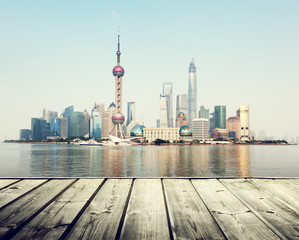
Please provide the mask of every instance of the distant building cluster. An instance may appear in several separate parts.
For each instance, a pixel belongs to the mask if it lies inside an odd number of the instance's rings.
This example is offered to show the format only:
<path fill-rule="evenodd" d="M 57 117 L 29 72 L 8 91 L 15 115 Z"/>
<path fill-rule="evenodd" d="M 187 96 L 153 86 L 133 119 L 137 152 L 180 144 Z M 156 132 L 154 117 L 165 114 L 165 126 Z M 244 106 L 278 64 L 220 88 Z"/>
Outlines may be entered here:
<path fill-rule="evenodd" d="M 236 112 L 236 116 L 226 117 L 226 106 L 223 105 L 215 106 L 213 112 L 201 105 L 197 113 L 197 88 L 196 67 L 193 59 L 189 67 L 189 71 L 188 94 L 183 94 L 177 95 L 176 100 L 175 127 L 180 129 L 180 139 L 196 139 L 201 140 L 211 138 L 234 139 L 247 140 L 251 140 L 250 129 L 250 110 L 248 105 L 241 105 L 239 109 Z M 157 128 L 173 128 L 173 121 L 172 104 L 173 98 L 172 94 L 173 88 L 173 83 L 164 83 L 162 89 L 162 94 L 160 94 L 160 117 L 157 121 Z"/>
<path fill-rule="evenodd" d="M 83 112 L 75 111 L 73 106 L 67 107 L 58 117 L 58 112 L 47 109 L 43 109 L 43 117 L 31 118 L 31 129 L 20 129 L 20 140 L 30 140 L 37 141 L 50 139 L 78 137 L 84 137 L 96 139 L 105 139 L 112 135 L 120 138 L 137 137 L 141 137 L 149 142 L 161 139 L 170 141 L 183 140 L 203 140 L 211 138 L 224 140 L 231 139 L 250 140 L 252 132 L 250 128 L 250 109 L 248 105 L 241 105 L 236 112 L 236 116 L 226 117 L 226 106 L 223 105 L 215 106 L 212 112 L 201 105 L 198 112 L 197 103 L 197 86 L 196 67 L 193 59 L 190 64 L 189 69 L 188 94 L 181 94 L 176 96 L 176 111 L 174 116 L 173 109 L 173 83 L 169 82 L 163 83 L 160 98 L 160 117 L 157 121 L 157 126 L 148 128 L 137 123 L 135 116 L 135 102 L 127 102 L 127 115 L 126 122 L 122 110 L 122 78 L 125 72 L 123 67 L 120 64 L 120 36 L 118 35 L 117 65 L 113 68 L 112 72 L 115 79 L 115 104 L 113 101 L 106 110 L 104 104 L 95 104 L 90 113 L 86 110 Z"/>

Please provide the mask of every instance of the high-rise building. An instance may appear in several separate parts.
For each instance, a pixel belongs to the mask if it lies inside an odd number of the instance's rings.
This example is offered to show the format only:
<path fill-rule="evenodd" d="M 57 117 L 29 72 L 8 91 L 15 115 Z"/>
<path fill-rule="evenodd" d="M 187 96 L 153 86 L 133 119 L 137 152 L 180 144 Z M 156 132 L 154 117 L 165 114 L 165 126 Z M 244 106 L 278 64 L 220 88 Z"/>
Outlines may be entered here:
<path fill-rule="evenodd" d="M 55 118 L 51 120 L 50 127 L 50 136 L 63 138 L 67 138 L 68 136 L 68 119 L 66 118 Z"/>
<path fill-rule="evenodd" d="M 176 110 L 176 115 L 177 117 L 179 113 L 183 113 L 187 121 L 188 121 L 188 101 L 187 94 L 179 94 L 181 95 L 177 95 Z"/>
<path fill-rule="evenodd" d="M 85 136 L 85 117 L 83 112 L 73 112 L 72 117 L 71 127 L 72 129 L 72 133 L 71 137 L 81 137 Z"/>
<path fill-rule="evenodd" d="M 180 128 L 180 127 L 188 125 L 188 122 L 186 118 L 184 113 L 183 112 L 179 112 L 176 118 L 176 122 L 175 127 Z"/>
<path fill-rule="evenodd" d="M 250 127 L 249 110 L 249 106 L 247 105 L 241 105 L 239 109 L 240 121 L 240 129 L 241 127 L 240 135 L 240 139 L 243 140 L 249 140 L 250 138 Z"/>
<path fill-rule="evenodd" d="M 99 139 L 101 139 L 102 133 L 102 117 L 101 117 L 99 109 L 95 106 L 92 110 L 91 114 L 90 123 L 90 127 L 89 134 L 90 138 Z"/>
<path fill-rule="evenodd" d="M 194 62 L 194 60 L 191 61 L 189 68 L 189 77 L 188 96 L 188 111 L 189 123 L 192 129 L 192 125 L 193 119 L 197 118 L 197 85 L 196 72 L 196 68 Z"/>
<path fill-rule="evenodd" d="M 159 127 L 164 128 L 168 128 L 168 122 L 167 105 L 167 95 L 161 94 L 160 95 L 160 116 Z"/>
<path fill-rule="evenodd" d="M 136 126 L 135 111 L 135 102 L 128 102 L 127 105 L 127 119 L 126 130 L 126 134 L 129 138 L 130 136 L 130 134 L 133 127 Z"/>
<path fill-rule="evenodd" d="M 215 106 L 214 109 L 214 128 L 226 129 L 226 106 L 222 105 L 218 106 Z"/>
<path fill-rule="evenodd" d="M 50 123 L 46 123 L 48 122 L 42 118 L 33 118 L 32 117 L 31 122 L 32 140 L 46 140 L 49 135 L 50 135 Z"/>
<path fill-rule="evenodd" d="M 89 130 L 90 120 L 90 114 L 88 113 L 86 109 L 85 109 L 83 113 L 85 118 L 85 135 L 88 134 L 89 134 Z"/>
<path fill-rule="evenodd" d="M 166 95 L 166 101 L 167 113 L 168 123 L 168 127 L 173 127 L 173 93 L 172 95 L 173 87 L 173 83 L 171 82 L 166 82 L 168 83 L 163 83 L 163 90 L 162 94 L 165 95 Z"/>
<path fill-rule="evenodd" d="M 74 136 L 72 134 L 72 118 L 74 110 L 74 106 L 70 106 L 68 107 L 67 107 L 64 111 L 62 115 L 63 117 L 68 119 L 68 137 Z"/>
<path fill-rule="evenodd" d="M 104 117 L 102 123 L 102 138 L 107 138 L 109 136 L 110 132 L 110 131 L 113 127 L 112 117 L 116 112 L 116 107 L 114 103 L 111 103 L 108 108 L 104 113 Z M 112 132 L 113 135 L 116 135 L 116 128 L 114 128 Z"/>
<path fill-rule="evenodd" d="M 32 131 L 29 129 L 20 129 L 20 138 L 18 139 L 27 141 L 31 139 Z"/>
<path fill-rule="evenodd" d="M 208 123 L 208 128 L 210 132 L 210 116 L 209 109 L 206 109 L 202 104 L 200 107 L 199 114 L 199 118 L 204 118 L 209 120 Z"/>
<path fill-rule="evenodd" d="M 195 139 L 200 140 L 209 138 L 209 119 L 203 118 L 196 118 L 198 119 L 193 119 L 193 123 L 192 138 Z"/>
<path fill-rule="evenodd" d="M 50 109 L 43 108 L 43 119 L 46 120 L 47 123 L 50 123 L 52 119 L 57 117 L 58 115 L 58 113 L 54 111 L 48 110 Z"/>
<path fill-rule="evenodd" d="M 229 137 L 231 138 L 235 138 L 240 139 L 240 122 L 239 117 L 235 116 L 231 116 L 233 117 L 229 117 L 226 122 L 226 129 L 230 130 L 229 131 Z"/>
<path fill-rule="evenodd" d="M 113 69 L 112 71 L 115 78 L 115 95 L 116 113 L 112 116 L 112 120 L 113 126 L 110 132 L 112 133 L 115 127 L 116 129 L 116 136 L 121 138 L 125 138 L 125 134 L 124 133 L 122 124 L 124 123 L 125 119 L 124 115 L 122 113 L 122 78 L 125 72 L 123 67 L 121 66 L 120 65 L 120 54 L 121 56 L 120 47 L 120 35 L 118 35 L 118 50 L 116 54 L 117 56 L 117 64 Z"/>

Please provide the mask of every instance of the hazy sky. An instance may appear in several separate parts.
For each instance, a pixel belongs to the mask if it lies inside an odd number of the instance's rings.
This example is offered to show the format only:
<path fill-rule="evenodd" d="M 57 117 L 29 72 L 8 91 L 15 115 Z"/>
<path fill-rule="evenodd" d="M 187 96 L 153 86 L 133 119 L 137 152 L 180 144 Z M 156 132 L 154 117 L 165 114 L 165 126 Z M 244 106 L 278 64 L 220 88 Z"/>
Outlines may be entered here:
<path fill-rule="evenodd" d="M 61 113 L 68 105 L 74 105 L 76 111 L 91 110 L 95 102 L 104 103 L 106 107 L 114 100 L 114 78 L 111 70 L 116 65 L 117 31 L 119 24 L 121 33 L 121 64 L 125 70 L 123 81 L 123 111 L 126 116 L 126 102 L 136 101 L 137 121 L 144 121 L 145 126 L 155 126 L 159 113 L 159 98 L 163 82 L 173 82 L 174 92 L 174 108 L 176 101 L 176 95 L 186 93 L 188 88 L 188 70 L 190 61 L 194 58 L 197 69 L 198 93 L 198 106 L 203 105 L 211 110 L 217 105 L 227 105 L 227 117 L 234 115 L 239 105 L 248 104 L 251 109 L 251 128 L 257 133 L 261 130 L 265 130 L 268 136 L 281 137 L 285 135 L 299 136 L 299 109 L 298 105 L 299 85 L 299 0 L 252 0 L 248 1 L 230 0 L 159 1 L 151 0 L 146 1 L 134 0 L 120 1 L 32 0 L 0 0 L 0 95 L 1 109 L 0 140 L 18 138 L 20 128 L 31 128 L 31 117 L 41 117 L 43 107 Z"/>

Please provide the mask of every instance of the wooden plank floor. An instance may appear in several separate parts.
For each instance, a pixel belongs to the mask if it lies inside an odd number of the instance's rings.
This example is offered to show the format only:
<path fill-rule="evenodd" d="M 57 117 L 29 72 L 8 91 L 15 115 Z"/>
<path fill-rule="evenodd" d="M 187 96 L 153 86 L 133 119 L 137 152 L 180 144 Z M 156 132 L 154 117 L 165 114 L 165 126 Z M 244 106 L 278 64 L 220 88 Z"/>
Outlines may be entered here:
<path fill-rule="evenodd" d="M 299 178 L 233 178 L 215 179 L 193 178 L 155 178 L 149 179 L 136 178 L 97 178 L 31 179 L 0 179 L 0 239 L 299 239 Z"/>

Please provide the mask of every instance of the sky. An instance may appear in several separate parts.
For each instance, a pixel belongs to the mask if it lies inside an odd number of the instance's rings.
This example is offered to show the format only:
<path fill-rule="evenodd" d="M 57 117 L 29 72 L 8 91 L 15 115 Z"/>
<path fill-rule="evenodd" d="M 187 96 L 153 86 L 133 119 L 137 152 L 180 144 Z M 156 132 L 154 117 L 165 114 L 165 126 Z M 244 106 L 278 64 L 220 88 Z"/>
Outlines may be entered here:
<path fill-rule="evenodd" d="M 95 103 L 104 103 L 106 108 L 114 101 L 114 79 L 111 69 L 116 65 L 117 35 L 119 26 L 121 38 L 121 64 L 125 70 L 123 81 L 123 112 L 126 116 L 126 102 L 136 101 L 136 119 L 149 127 L 154 127 L 159 116 L 159 99 L 163 82 L 173 82 L 173 100 L 175 113 L 176 96 L 188 92 L 188 70 L 190 62 L 194 59 L 197 70 L 198 97 L 197 106 L 203 105 L 212 112 L 215 105 L 226 105 L 227 117 L 234 116 L 239 105 L 250 105 L 250 127 L 258 134 L 263 129 L 269 137 L 281 138 L 286 135 L 299 136 L 298 120 L 299 116 L 298 97 L 299 93 L 299 0 L 253 0 L 249 1 L 229 0 L 160 1 L 154 0 L 101 1 L 53 0 L 0 0 L 0 107 L 0 141 L 7 139 L 19 139 L 19 129 L 31 128 L 31 117 L 42 117 L 43 107 L 61 113 L 67 106 L 74 105 L 75 111 L 90 111 Z"/>

